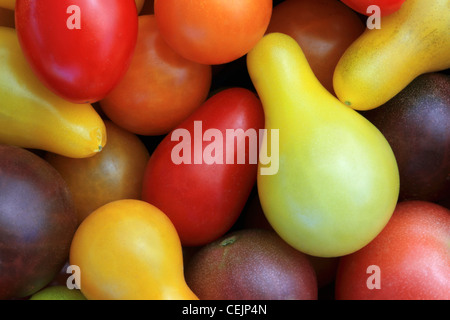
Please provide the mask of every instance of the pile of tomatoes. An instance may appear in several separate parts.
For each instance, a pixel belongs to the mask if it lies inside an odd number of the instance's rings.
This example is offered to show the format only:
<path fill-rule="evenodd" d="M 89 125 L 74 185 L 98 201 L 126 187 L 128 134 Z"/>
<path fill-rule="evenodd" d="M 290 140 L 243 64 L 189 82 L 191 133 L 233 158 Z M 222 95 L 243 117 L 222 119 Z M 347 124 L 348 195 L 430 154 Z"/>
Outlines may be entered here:
<path fill-rule="evenodd" d="M 342 1 L 334 0 L 243 0 L 239 1 L 135 0 L 46 0 L 0 0 L 0 58 L 17 64 L 3 69 L 24 72 L 11 83 L 0 74 L 0 87 L 0 125 L 8 126 L 10 134 L 0 132 L 0 155 L 11 154 L 0 159 L 0 248 L 0 299 L 25 299 L 51 286 L 68 286 L 77 289 L 88 299 L 353 299 L 450 299 L 449 181 L 432 197 L 400 198 L 391 219 L 377 238 L 360 250 L 340 256 L 316 256 L 286 247 L 265 217 L 257 189 L 258 161 L 251 161 L 251 142 L 238 141 L 235 147 L 233 163 L 217 163 L 217 150 L 204 158 L 209 146 L 218 146 L 216 134 L 223 134 L 223 150 L 227 149 L 226 130 L 256 130 L 258 140 L 267 123 L 263 107 L 247 70 L 246 56 L 267 33 L 285 33 L 298 42 L 315 76 L 328 93 L 334 96 L 333 73 L 346 49 L 366 31 L 367 7 L 374 4 L 380 6 L 382 18 L 401 10 L 405 0 Z M 1 112 L 8 105 L 18 108 L 29 102 L 32 114 Z M 245 231 L 264 228 L 267 242 Z M 223 260 L 229 247 L 240 259 Z M 289 284 L 285 291 L 269 289 L 284 281 Z M 237 161 L 240 148 L 247 150 L 244 161 Z M 448 154 L 441 162 L 445 172 L 448 168 Z M 34 199 L 27 200 L 27 190 L 35 188 L 40 192 L 28 194 Z M 190 164 L 176 162 L 174 158 L 193 160 Z M 6 223 L 17 213 L 13 228 Z M 239 238 L 247 251 L 239 252 Z M 225 290 L 207 290 L 220 284 Z M 441 69 L 438 74 L 448 77 L 447 70 Z M 12 59 L 10 52 L 24 55 Z M 41 114 L 34 101 L 47 112 Z M 231 274 L 246 274 L 234 279 Z M 32 170 L 46 172 L 37 176 Z M 16 120 L 24 125 L 12 125 Z M 447 145 L 450 133 L 447 127 Z"/>

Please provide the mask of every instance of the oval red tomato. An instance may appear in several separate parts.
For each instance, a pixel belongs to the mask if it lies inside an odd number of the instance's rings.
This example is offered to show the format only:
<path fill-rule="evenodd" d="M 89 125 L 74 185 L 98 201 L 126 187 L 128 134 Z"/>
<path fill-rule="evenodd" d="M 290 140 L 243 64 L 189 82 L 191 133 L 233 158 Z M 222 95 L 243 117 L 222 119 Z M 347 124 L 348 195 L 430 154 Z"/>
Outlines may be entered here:
<path fill-rule="evenodd" d="M 151 156 L 144 175 L 143 192 L 142 199 L 161 209 L 173 222 L 184 246 L 196 246 L 208 243 L 221 236 L 231 228 L 239 216 L 256 181 L 257 171 L 257 161 L 251 161 L 250 154 L 255 143 L 259 143 L 259 129 L 264 129 L 264 115 L 261 103 L 253 92 L 242 88 L 230 88 L 213 95 L 186 120 L 163 139 Z M 238 131 L 240 129 L 251 136 L 256 133 L 256 140 L 248 142 Z M 237 138 L 227 138 L 227 130 L 237 134 Z M 245 163 L 238 163 L 241 154 L 245 154 Z M 231 161 L 231 150 L 234 150 L 234 160 Z"/>
<path fill-rule="evenodd" d="M 70 101 L 77 103 L 92 103 L 101 99 L 117 84 L 127 70 L 133 53 L 137 38 L 138 25 L 136 5 L 134 0 L 115 0 L 101 1 L 79 0 L 49 0 L 45 1 L 25 0 L 16 0 L 16 27 L 20 43 L 26 57 L 36 74 L 47 87 L 57 94 Z"/>
<path fill-rule="evenodd" d="M 370 243 L 362 249 L 352 254 L 340 258 L 336 282 L 336 298 L 350 300 L 446 300 L 450 299 L 450 211 L 443 207 L 430 202 L 420 201 L 406 201 L 398 204 L 391 219 L 383 231 Z"/>
<path fill-rule="evenodd" d="M 372 12 L 367 12 L 368 7 L 372 5 L 376 5 L 380 8 L 381 16 L 385 16 L 394 13 L 400 9 L 405 0 L 340 0 L 354 10 L 362 14 L 371 16 Z"/>
<path fill-rule="evenodd" d="M 165 40 L 176 52 L 188 59 L 205 64 L 221 64 L 233 61 L 245 55 L 262 37 L 269 23 L 272 10 L 272 0 L 244 0 L 234 1 L 212 0 L 198 0 L 194 1 L 188 0 L 155 0 L 154 5 L 154 11 L 161 34 Z"/>

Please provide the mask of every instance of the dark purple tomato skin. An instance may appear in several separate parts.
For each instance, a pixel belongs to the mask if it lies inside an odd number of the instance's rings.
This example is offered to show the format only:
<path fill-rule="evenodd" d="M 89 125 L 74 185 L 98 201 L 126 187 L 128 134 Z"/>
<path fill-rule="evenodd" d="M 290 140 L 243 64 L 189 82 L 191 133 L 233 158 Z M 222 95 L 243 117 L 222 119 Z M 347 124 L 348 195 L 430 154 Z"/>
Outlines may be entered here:
<path fill-rule="evenodd" d="M 399 200 L 440 201 L 450 196 L 450 75 L 442 73 L 428 73 L 418 77 L 395 97 L 380 107 L 363 113 L 365 117 L 375 125 L 384 135 L 392 148 L 397 160 L 400 176 L 400 191 Z"/>
<path fill-rule="evenodd" d="M 52 166 L 36 154 L 18 147 L 0 145 L 0 299 L 15 299 L 27 297 L 47 285 L 61 269 L 67 259 L 71 241 L 77 225 L 77 219 L 72 199 L 64 180 Z"/>

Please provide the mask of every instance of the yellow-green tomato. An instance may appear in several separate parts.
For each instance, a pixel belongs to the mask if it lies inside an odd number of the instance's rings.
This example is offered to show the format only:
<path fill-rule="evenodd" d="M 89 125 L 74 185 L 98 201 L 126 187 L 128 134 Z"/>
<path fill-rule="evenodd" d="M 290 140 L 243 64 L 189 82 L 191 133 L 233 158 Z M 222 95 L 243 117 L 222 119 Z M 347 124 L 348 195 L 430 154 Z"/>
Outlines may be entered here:
<path fill-rule="evenodd" d="M 399 177 L 397 163 L 391 148 L 378 129 L 355 111 L 339 101 L 322 86 L 313 73 L 301 49 L 295 40 L 285 34 L 273 33 L 264 37 L 248 55 L 248 70 L 262 102 L 266 118 L 265 125 L 268 132 L 266 141 L 273 161 L 279 160 L 278 172 L 265 172 L 260 170 L 258 177 L 258 191 L 263 210 L 269 222 L 284 240 L 299 250 L 313 256 L 332 257 L 345 255 L 360 249 L 374 239 L 388 222 L 395 208 L 399 191 Z M 264 161 L 259 164 L 260 169 L 265 169 Z M 277 132 L 280 139 L 272 139 Z"/>

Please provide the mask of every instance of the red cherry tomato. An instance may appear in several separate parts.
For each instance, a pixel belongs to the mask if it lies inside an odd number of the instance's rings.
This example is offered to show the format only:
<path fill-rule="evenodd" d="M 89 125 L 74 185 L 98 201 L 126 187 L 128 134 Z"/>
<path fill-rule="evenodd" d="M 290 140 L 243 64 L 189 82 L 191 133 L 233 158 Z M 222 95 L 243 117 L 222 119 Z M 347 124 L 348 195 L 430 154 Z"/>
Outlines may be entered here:
<path fill-rule="evenodd" d="M 102 1 L 80 0 L 49 0 L 45 1 L 25 0 L 16 0 L 16 27 L 20 43 L 25 55 L 36 74 L 45 85 L 57 94 L 70 101 L 77 103 L 92 103 L 101 99 L 116 85 L 125 73 L 130 63 L 137 38 L 138 25 L 136 5 L 134 0 L 114 0 Z"/>
<path fill-rule="evenodd" d="M 250 129 L 249 133 L 255 132 L 259 141 L 259 129 L 264 129 L 264 115 L 261 103 L 253 92 L 242 88 L 230 88 L 213 95 L 176 129 L 166 136 L 153 153 L 147 166 L 144 178 L 142 199 L 161 209 L 173 222 L 183 245 L 188 246 L 204 245 L 218 238 L 228 231 L 236 221 L 242 210 L 256 181 L 257 171 L 257 164 L 249 159 L 250 148 L 249 139 L 227 138 L 227 129 L 237 133 L 239 128 L 245 132 Z M 237 158 L 241 153 L 241 147 L 245 149 L 246 161 L 239 163 Z M 204 155 L 209 154 L 221 159 L 222 164 L 215 163 Z M 231 156 L 226 147 L 232 148 L 234 143 L 234 164 L 227 157 Z M 186 160 L 181 164 L 178 158 L 180 155 Z M 211 151 L 213 143 L 217 143 L 215 151 Z M 208 132 L 218 134 L 207 138 Z M 219 152 L 221 144 L 223 152 Z M 184 136 L 174 134 L 184 133 Z"/>
<path fill-rule="evenodd" d="M 340 0 L 354 10 L 362 14 L 371 16 L 372 12 L 367 12 L 368 7 L 372 5 L 376 5 L 380 8 L 381 16 L 386 16 L 395 12 L 400 9 L 405 0 Z"/>
<path fill-rule="evenodd" d="M 430 202 L 420 201 L 409 201 L 399 203 L 391 219 L 382 232 L 370 243 L 362 249 L 352 254 L 340 258 L 336 282 L 336 299 L 351 300 L 450 300 L 450 253 L 449 249 L 450 237 L 450 211 L 443 207 Z"/>
<path fill-rule="evenodd" d="M 154 4 L 154 10 L 158 25 L 162 36 L 173 49 L 186 58 L 204 64 L 221 64 L 233 61 L 245 55 L 262 37 L 269 23 L 272 10 L 272 0 L 244 0 L 234 1 L 212 0 L 156 0 Z"/>

